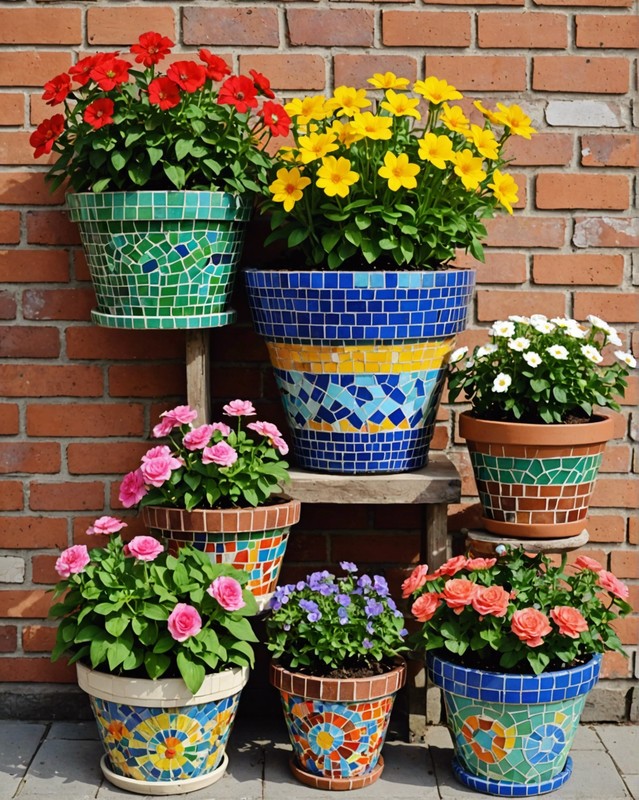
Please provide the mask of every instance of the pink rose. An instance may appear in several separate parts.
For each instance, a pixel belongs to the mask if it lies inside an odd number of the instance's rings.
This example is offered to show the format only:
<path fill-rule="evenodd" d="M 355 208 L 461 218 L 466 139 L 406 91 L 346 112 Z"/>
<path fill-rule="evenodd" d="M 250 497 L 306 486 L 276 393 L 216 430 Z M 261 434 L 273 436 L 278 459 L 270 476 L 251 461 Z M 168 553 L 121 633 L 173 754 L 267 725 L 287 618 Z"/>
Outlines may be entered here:
<path fill-rule="evenodd" d="M 281 433 L 277 427 L 272 423 L 261 421 L 256 421 L 256 422 L 247 424 L 247 428 L 255 431 L 259 434 L 270 439 L 281 438 Z"/>
<path fill-rule="evenodd" d="M 477 586 L 473 581 L 462 579 L 450 579 L 444 585 L 444 589 L 441 596 L 448 606 L 454 610 L 456 614 L 461 614 L 464 608 L 472 603 L 477 591 Z"/>
<path fill-rule="evenodd" d="M 228 437 L 231 432 L 231 428 L 223 422 L 216 422 L 211 424 L 212 429 L 215 431 L 220 431 L 224 437 Z"/>
<path fill-rule="evenodd" d="M 116 518 L 109 516 L 102 516 L 95 521 L 86 531 L 86 535 L 92 535 L 101 534 L 108 535 L 116 533 L 126 526 L 127 528 L 127 523 L 121 521 Z"/>
<path fill-rule="evenodd" d="M 134 556 L 136 559 L 144 561 L 153 561 L 162 553 L 164 548 L 160 542 L 153 537 L 142 535 L 133 538 L 126 547 L 126 555 Z"/>
<path fill-rule="evenodd" d="M 531 647 L 537 647 L 543 644 L 543 637 L 553 631 L 548 622 L 546 615 L 534 608 L 530 607 L 525 609 L 514 611 L 511 621 L 511 628 L 513 633 L 521 640 Z"/>
<path fill-rule="evenodd" d="M 188 432 L 184 437 L 183 441 L 184 445 L 187 449 L 192 451 L 197 450 L 201 450 L 207 446 L 215 430 L 212 424 L 204 424 Z"/>
<path fill-rule="evenodd" d="M 223 441 L 210 447 L 206 447 L 202 452 L 202 463 L 205 464 L 213 463 L 224 468 L 230 466 L 236 462 L 238 457 L 237 453 L 234 448 Z"/>
<path fill-rule="evenodd" d="M 168 457 L 161 456 L 156 458 L 152 458 L 142 463 L 140 470 L 145 483 L 149 484 L 155 487 L 161 487 L 165 481 L 170 479 L 172 471 L 182 466 L 182 462 L 170 456 Z"/>
<path fill-rule="evenodd" d="M 588 630 L 588 624 L 586 620 L 579 610 L 573 607 L 567 606 L 556 606 L 550 612 L 550 616 L 559 629 L 559 633 L 574 639 L 579 638 L 580 633 Z"/>
<path fill-rule="evenodd" d="M 450 559 L 438 568 L 438 573 L 441 575 L 453 576 L 467 565 L 468 559 L 464 556 L 460 555 Z"/>
<path fill-rule="evenodd" d="M 210 595 L 215 598 L 220 605 L 227 611 L 235 611 L 240 609 L 246 605 L 242 597 L 242 589 L 240 583 L 232 577 L 220 576 L 213 581 L 207 590 Z"/>
<path fill-rule="evenodd" d="M 497 558 L 486 558 L 478 557 L 469 559 L 468 558 L 465 568 L 469 570 L 478 570 L 489 569 L 496 564 Z"/>
<path fill-rule="evenodd" d="M 627 600 L 629 596 L 629 590 L 626 584 L 621 581 L 611 572 L 601 569 L 598 574 L 598 580 L 597 582 L 600 587 L 623 600 Z"/>
<path fill-rule="evenodd" d="M 435 592 L 427 592 L 419 597 L 413 604 L 411 608 L 411 612 L 419 622 L 426 622 L 432 618 L 440 604 L 440 600 L 439 595 Z"/>
<path fill-rule="evenodd" d="M 596 560 L 584 555 L 580 555 L 574 562 L 574 566 L 579 569 L 585 569 L 596 572 L 603 570 L 603 566 Z"/>
<path fill-rule="evenodd" d="M 147 494 L 147 490 L 141 470 L 138 469 L 127 474 L 124 478 L 120 486 L 119 493 L 119 500 L 125 508 L 129 508 L 137 504 Z"/>
<path fill-rule="evenodd" d="M 172 431 L 175 426 L 172 420 L 168 419 L 164 419 L 153 427 L 152 433 L 155 438 L 162 438 L 168 436 Z"/>
<path fill-rule="evenodd" d="M 281 437 L 275 437 L 272 441 L 273 446 L 276 447 L 281 455 L 286 455 L 289 451 L 289 447 L 285 440 Z"/>
<path fill-rule="evenodd" d="M 422 564 L 416 567 L 408 578 L 406 578 L 402 584 L 402 598 L 407 598 L 415 591 L 420 588 L 425 584 L 428 571 L 428 565 Z"/>
<path fill-rule="evenodd" d="M 167 622 L 169 631 L 172 637 L 177 641 L 182 642 L 192 636 L 196 636 L 202 630 L 202 621 L 198 612 L 194 607 L 184 603 L 178 603 L 173 610 L 170 615 Z"/>
<path fill-rule="evenodd" d="M 150 449 L 143 455 L 141 459 L 142 463 L 146 462 L 155 458 L 168 458 L 172 457 L 172 453 L 170 448 L 166 445 L 160 445 Z"/>
<path fill-rule="evenodd" d="M 232 401 L 223 407 L 223 410 L 226 415 L 233 416 L 251 416 L 256 414 L 255 410 L 251 402 L 237 399 Z"/>
<path fill-rule="evenodd" d="M 510 594 L 500 586 L 491 586 L 487 587 L 477 586 L 477 591 L 475 595 L 472 599 L 472 606 L 482 617 L 486 616 L 505 617 L 510 599 Z"/>
<path fill-rule="evenodd" d="M 86 545 L 75 545 L 64 550 L 56 561 L 55 566 L 56 572 L 63 578 L 69 578 L 71 574 L 81 573 L 90 562 L 90 558 Z"/>
<path fill-rule="evenodd" d="M 193 410 L 187 405 L 181 405 L 169 411 L 166 411 L 161 414 L 161 422 L 153 428 L 153 433 L 154 437 L 159 438 L 166 436 L 176 427 L 186 424 L 190 424 L 197 416 L 197 411 Z"/>

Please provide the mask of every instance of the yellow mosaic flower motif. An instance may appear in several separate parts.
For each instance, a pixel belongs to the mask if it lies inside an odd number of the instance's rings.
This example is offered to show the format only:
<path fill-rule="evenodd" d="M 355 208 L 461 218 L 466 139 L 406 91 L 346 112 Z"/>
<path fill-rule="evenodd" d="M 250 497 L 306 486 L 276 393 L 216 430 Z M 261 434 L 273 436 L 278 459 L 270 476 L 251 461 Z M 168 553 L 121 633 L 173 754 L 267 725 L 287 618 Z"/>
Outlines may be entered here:
<path fill-rule="evenodd" d="M 366 98 L 366 89 L 357 89 L 353 87 L 341 86 L 335 89 L 333 97 L 328 101 L 328 105 L 332 111 L 352 117 L 362 109 L 371 105 L 371 102 Z"/>
<path fill-rule="evenodd" d="M 338 145 L 334 135 L 329 133 L 311 133 L 310 135 L 299 137 L 300 161 L 305 164 L 324 157 L 329 153 L 338 149 Z"/>
<path fill-rule="evenodd" d="M 529 140 L 532 134 L 537 131 L 530 125 L 531 119 L 523 111 L 519 106 L 515 104 L 509 107 L 500 103 L 496 103 L 500 113 L 495 114 L 495 118 L 497 122 L 509 128 L 512 134 L 520 136 Z"/>
<path fill-rule="evenodd" d="M 290 170 L 283 168 L 277 171 L 277 179 L 270 184 L 269 189 L 273 195 L 273 201 L 283 203 L 284 210 L 288 212 L 292 210 L 296 202 L 301 199 L 303 195 L 303 190 L 312 182 L 309 178 L 302 176 L 299 169 L 296 167 Z"/>
<path fill-rule="evenodd" d="M 457 133 L 466 134 L 469 129 L 469 121 L 460 106 L 450 106 L 445 102 L 442 107 L 442 112 L 440 118 L 441 123 L 450 130 Z"/>
<path fill-rule="evenodd" d="M 402 89 L 407 87 L 410 82 L 408 78 L 398 77 L 392 72 L 388 71 L 384 73 L 375 73 L 371 78 L 367 79 L 367 82 L 377 89 Z"/>
<path fill-rule="evenodd" d="M 418 153 L 419 157 L 429 162 L 439 169 L 445 169 L 446 163 L 454 161 L 455 157 L 452 141 L 445 135 L 438 135 L 428 132 L 419 142 L 419 149 Z"/>
<path fill-rule="evenodd" d="M 367 138 L 374 140 L 389 140 L 392 136 L 392 125 L 393 121 L 391 117 L 380 117 L 375 115 L 370 112 L 365 112 L 360 114 L 356 114 L 350 122 L 350 129 L 357 140 Z"/>
<path fill-rule="evenodd" d="M 407 154 L 402 153 L 398 156 L 388 150 L 384 157 L 384 166 L 379 168 L 378 173 L 380 176 L 388 181 L 388 185 L 391 191 L 397 191 L 401 188 L 413 189 L 417 186 L 416 176 L 421 169 L 418 165 L 410 163 Z"/>
<path fill-rule="evenodd" d="M 488 187 L 493 190 L 495 196 L 502 206 L 504 206 L 511 215 L 513 214 L 512 203 L 518 202 L 518 187 L 515 181 L 511 176 L 496 169 L 493 174 L 493 182 L 488 184 Z"/>
<path fill-rule="evenodd" d="M 437 105 L 450 100 L 462 99 L 463 95 L 453 86 L 443 79 L 438 79 L 430 75 L 425 81 L 418 80 L 413 86 L 414 91 L 421 95 L 430 102 Z"/>
<path fill-rule="evenodd" d="M 455 166 L 454 171 L 460 178 L 466 189 L 471 190 L 475 190 L 486 176 L 482 168 L 483 159 L 479 157 L 475 157 L 470 149 L 465 149 L 455 155 Z"/>
<path fill-rule="evenodd" d="M 322 120 L 331 114 L 326 105 L 326 99 L 324 95 L 316 95 L 302 98 L 294 98 L 283 107 L 291 118 L 296 118 L 298 125 L 307 125 L 313 120 Z"/>
<path fill-rule="evenodd" d="M 491 130 L 482 128 L 477 125 L 473 124 L 470 127 L 469 137 L 472 141 L 480 154 L 486 158 L 493 160 L 498 159 L 499 148 L 499 144 Z"/>
<path fill-rule="evenodd" d="M 322 159 L 322 166 L 318 169 L 317 174 L 318 178 L 316 184 L 319 188 L 323 189 L 326 195 L 330 197 L 337 195 L 343 198 L 349 194 L 350 186 L 359 180 L 359 174 L 351 169 L 351 163 L 348 159 L 341 157 L 337 160 L 333 155 Z"/>
<path fill-rule="evenodd" d="M 385 100 L 381 102 L 381 107 L 388 111 L 394 116 L 411 116 L 420 121 L 421 115 L 417 108 L 420 102 L 418 98 L 411 98 L 402 93 L 396 93 L 394 90 L 390 89 L 385 92 Z"/>

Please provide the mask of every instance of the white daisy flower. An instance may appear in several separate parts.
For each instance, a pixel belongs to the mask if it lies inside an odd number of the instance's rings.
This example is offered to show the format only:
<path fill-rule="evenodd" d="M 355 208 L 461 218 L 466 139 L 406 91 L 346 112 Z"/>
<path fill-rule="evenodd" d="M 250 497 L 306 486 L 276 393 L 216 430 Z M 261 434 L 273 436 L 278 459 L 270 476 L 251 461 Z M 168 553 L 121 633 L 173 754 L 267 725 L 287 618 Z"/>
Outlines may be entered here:
<path fill-rule="evenodd" d="M 513 322 L 509 321 L 496 321 L 493 325 L 489 332 L 490 335 L 510 338 L 514 335 L 515 329 Z"/>
<path fill-rule="evenodd" d="M 464 346 L 459 348 L 452 353 L 449 360 L 449 363 L 455 363 L 461 360 L 465 356 L 468 351 L 468 347 Z"/>
<path fill-rule="evenodd" d="M 498 350 L 498 346 L 492 343 L 487 344 L 478 348 L 475 354 L 477 358 L 482 358 L 493 353 Z"/>
<path fill-rule="evenodd" d="M 564 346 L 560 345 L 554 345 L 545 349 L 550 355 L 559 360 L 567 360 L 569 355 L 568 351 Z"/>
<path fill-rule="evenodd" d="M 527 349 L 530 345 L 530 340 L 524 337 L 519 337 L 508 342 L 508 347 L 513 350 L 518 352 L 522 352 Z"/>
<path fill-rule="evenodd" d="M 611 344 L 618 347 L 622 346 L 623 342 L 618 335 L 616 329 L 611 327 L 609 332 L 607 334 L 606 340 L 606 344 Z"/>
<path fill-rule="evenodd" d="M 523 357 L 527 364 L 533 368 L 539 366 L 542 362 L 542 360 L 538 353 L 532 351 L 528 351 L 530 352 L 524 353 Z"/>
<path fill-rule="evenodd" d="M 587 318 L 591 325 L 596 328 L 602 330 L 607 333 L 611 332 L 611 327 L 605 321 L 598 317 L 594 315 L 589 315 Z"/>
<path fill-rule="evenodd" d="M 530 318 L 530 322 L 534 325 L 545 322 L 547 321 L 547 317 L 545 315 L 541 314 L 533 314 Z"/>
<path fill-rule="evenodd" d="M 492 389 L 494 392 L 501 393 L 506 392 L 512 382 L 512 377 L 504 373 L 499 373 L 496 377 L 493 384 Z"/>
<path fill-rule="evenodd" d="M 581 345 L 581 351 L 584 356 L 591 361 L 598 364 L 603 360 L 601 353 L 595 347 L 591 345 Z"/>
<path fill-rule="evenodd" d="M 576 321 L 568 318 L 562 317 L 557 317 L 549 320 L 557 326 L 557 327 L 564 328 L 568 327 L 576 323 Z"/>
<path fill-rule="evenodd" d="M 622 351 L 615 351 L 614 355 L 621 361 L 622 361 L 632 368 L 635 368 L 637 365 L 637 361 L 631 353 Z"/>
<path fill-rule="evenodd" d="M 566 334 L 576 339 L 582 339 L 586 337 L 586 332 L 578 323 L 574 322 L 574 324 L 568 325 L 565 329 Z"/>
<path fill-rule="evenodd" d="M 533 327 L 539 332 L 543 334 L 547 334 L 552 332 L 556 326 L 551 322 L 547 320 L 532 323 Z"/>
<path fill-rule="evenodd" d="M 530 322 L 530 318 L 529 318 L 525 316 L 514 315 L 510 315 L 507 320 L 509 320 L 516 323 L 528 324 Z"/>

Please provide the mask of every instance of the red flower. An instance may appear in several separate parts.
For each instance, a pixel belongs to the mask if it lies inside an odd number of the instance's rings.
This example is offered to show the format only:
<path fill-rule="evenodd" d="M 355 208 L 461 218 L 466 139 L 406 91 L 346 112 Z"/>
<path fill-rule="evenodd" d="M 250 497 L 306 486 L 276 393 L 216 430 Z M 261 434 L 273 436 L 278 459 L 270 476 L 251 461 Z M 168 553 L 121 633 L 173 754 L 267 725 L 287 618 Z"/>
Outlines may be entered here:
<path fill-rule="evenodd" d="M 89 81 L 91 77 L 90 73 L 96 65 L 97 61 L 95 56 L 87 56 L 79 61 L 74 65 L 69 68 L 69 73 L 80 86 L 86 85 Z"/>
<path fill-rule="evenodd" d="M 167 72 L 167 76 L 188 93 L 192 93 L 196 91 L 204 85 L 207 74 L 206 69 L 202 66 L 192 61 L 179 61 L 171 65 Z"/>
<path fill-rule="evenodd" d="M 148 90 L 150 103 L 159 106 L 163 111 L 174 107 L 178 105 L 181 99 L 179 88 L 177 84 L 168 77 L 161 77 L 153 80 L 149 85 Z"/>
<path fill-rule="evenodd" d="M 248 78 L 244 76 L 234 76 L 227 79 L 221 86 L 218 98 L 218 104 L 224 104 L 233 105 L 239 113 L 245 113 L 251 108 L 257 107 L 257 91 L 253 82 Z"/>
<path fill-rule="evenodd" d="M 131 46 L 131 53 L 136 54 L 136 63 L 142 63 L 145 67 L 149 67 L 157 63 L 170 53 L 170 49 L 174 46 L 174 42 L 156 32 L 149 32 L 142 34 L 139 38 L 139 43 Z"/>
<path fill-rule="evenodd" d="M 213 54 L 208 50 L 203 48 L 199 52 L 199 58 L 206 63 L 207 77 L 215 81 L 221 81 L 225 76 L 230 74 L 230 69 L 225 61 L 220 57 Z"/>
<path fill-rule="evenodd" d="M 90 104 L 85 110 L 83 116 L 84 121 L 91 125 L 93 128 L 98 129 L 106 125 L 113 123 L 113 118 L 114 104 L 112 100 L 108 98 L 101 98 Z"/>
<path fill-rule="evenodd" d="M 71 81 L 70 76 L 66 73 L 62 73 L 46 83 L 45 84 L 42 99 L 46 100 L 48 105 L 52 106 L 60 103 L 66 98 L 71 90 Z"/>
<path fill-rule="evenodd" d="M 107 57 L 99 60 L 91 71 L 90 78 L 96 81 L 101 90 L 108 91 L 113 89 L 118 85 L 127 82 L 129 78 L 128 72 L 131 66 L 127 61 L 113 57 Z"/>
<path fill-rule="evenodd" d="M 29 141 L 31 146 L 35 148 L 34 159 L 51 152 L 54 142 L 64 130 L 64 116 L 61 114 L 56 114 L 49 119 L 45 119 L 31 135 Z"/>
<path fill-rule="evenodd" d="M 252 69 L 249 72 L 253 79 L 255 86 L 260 94 L 272 99 L 276 97 L 270 87 L 270 81 L 262 74 Z"/>
<path fill-rule="evenodd" d="M 258 114 L 263 118 L 264 122 L 268 127 L 274 136 L 286 136 L 289 131 L 291 120 L 284 108 L 279 104 L 267 100 Z"/>

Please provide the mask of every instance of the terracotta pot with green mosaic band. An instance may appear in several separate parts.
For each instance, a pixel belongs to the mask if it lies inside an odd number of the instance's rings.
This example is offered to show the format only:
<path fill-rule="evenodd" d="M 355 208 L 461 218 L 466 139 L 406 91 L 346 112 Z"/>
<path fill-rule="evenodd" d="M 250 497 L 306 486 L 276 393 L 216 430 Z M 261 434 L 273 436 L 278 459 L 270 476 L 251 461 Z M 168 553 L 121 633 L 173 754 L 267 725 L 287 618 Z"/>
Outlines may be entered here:
<path fill-rule="evenodd" d="M 143 508 L 143 520 L 150 530 L 164 541 L 170 551 L 175 553 L 179 547 L 187 543 L 206 553 L 214 563 L 228 563 L 248 573 L 249 580 L 246 586 L 255 596 L 259 612 L 265 609 L 277 585 L 291 527 L 300 520 L 301 503 L 297 500 L 287 498 L 281 502 L 254 508 L 230 509 L 198 509 L 188 512 L 183 509 L 150 506 Z"/>
<path fill-rule="evenodd" d="M 469 412 L 462 412 L 459 421 L 460 435 L 466 439 L 483 513 L 482 524 L 491 533 L 516 538 L 565 538 L 579 535 L 585 529 L 589 504 L 607 441 L 615 435 L 612 418 L 600 416 L 591 422 L 572 424 L 529 424 L 491 421 L 476 418 Z"/>
<path fill-rule="evenodd" d="M 354 678 L 325 678 L 289 671 L 277 662 L 272 662 L 270 668 L 270 682 L 280 693 L 286 723 L 293 751 L 289 765 L 293 774 L 300 782 L 318 789 L 339 790 L 354 790 L 370 785 L 380 777 L 384 765 L 380 754 L 385 738 L 395 697 L 406 680 L 406 663 L 398 658 L 397 665 L 390 671 L 370 677 Z"/>
<path fill-rule="evenodd" d="M 601 654 L 596 654 L 587 663 L 569 669 L 532 675 L 498 673 L 463 667 L 448 661 L 446 657 L 428 653 L 429 675 L 434 684 L 443 690 L 447 722 L 454 748 L 453 770 L 458 780 L 478 792 L 504 797 L 527 797 L 551 792 L 567 781 L 572 773 L 572 761 L 569 754 L 588 694 L 597 682 L 601 665 Z"/>
<path fill-rule="evenodd" d="M 223 326 L 235 320 L 235 312 L 227 308 L 236 269 L 244 242 L 245 224 L 251 215 L 252 198 L 221 192 L 197 191 L 142 191 L 136 192 L 79 193 L 66 195 L 71 219 L 79 224 L 80 234 L 97 300 L 97 309 L 92 311 L 92 321 L 100 326 L 128 329 L 197 329 Z"/>

